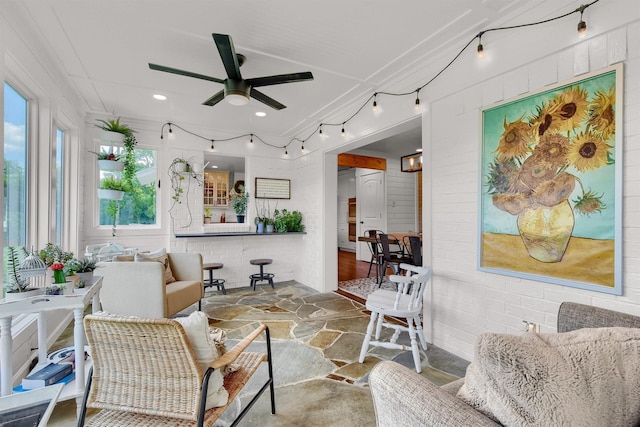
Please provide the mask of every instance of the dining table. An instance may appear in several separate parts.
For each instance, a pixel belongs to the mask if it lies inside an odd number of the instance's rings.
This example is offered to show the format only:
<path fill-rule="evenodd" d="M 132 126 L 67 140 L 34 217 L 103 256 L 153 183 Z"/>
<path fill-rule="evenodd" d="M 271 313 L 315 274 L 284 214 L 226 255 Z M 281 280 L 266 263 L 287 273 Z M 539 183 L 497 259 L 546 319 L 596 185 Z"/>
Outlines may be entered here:
<path fill-rule="evenodd" d="M 410 246 L 406 245 L 405 242 L 409 243 L 408 242 L 408 236 L 419 236 L 422 242 L 422 233 L 418 233 L 410 231 L 408 232 L 402 232 L 388 233 L 390 245 L 398 245 L 403 254 L 411 257 L 411 250 Z M 379 243 L 378 237 L 373 236 L 360 236 L 356 239 L 360 242 L 373 243 Z M 384 272 L 380 271 L 379 274 L 380 279 L 378 280 L 381 282 L 384 276 Z M 378 268 L 382 268 L 382 266 L 378 266 Z M 373 248 L 377 248 L 377 245 Z M 381 251 L 381 248 L 377 249 Z"/>

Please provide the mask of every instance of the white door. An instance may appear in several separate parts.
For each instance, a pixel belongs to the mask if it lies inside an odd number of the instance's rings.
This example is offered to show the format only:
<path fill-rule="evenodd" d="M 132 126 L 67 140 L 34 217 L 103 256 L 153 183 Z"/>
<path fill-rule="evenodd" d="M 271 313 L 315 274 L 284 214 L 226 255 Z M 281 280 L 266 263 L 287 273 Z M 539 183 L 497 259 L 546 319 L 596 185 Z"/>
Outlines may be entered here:
<path fill-rule="evenodd" d="M 374 229 L 379 230 L 385 230 L 385 210 L 384 171 L 365 169 L 359 169 L 356 191 L 358 231 L 357 235 L 362 236 L 366 230 Z M 366 242 L 358 242 L 356 254 L 358 260 L 370 261 L 371 254 Z"/>

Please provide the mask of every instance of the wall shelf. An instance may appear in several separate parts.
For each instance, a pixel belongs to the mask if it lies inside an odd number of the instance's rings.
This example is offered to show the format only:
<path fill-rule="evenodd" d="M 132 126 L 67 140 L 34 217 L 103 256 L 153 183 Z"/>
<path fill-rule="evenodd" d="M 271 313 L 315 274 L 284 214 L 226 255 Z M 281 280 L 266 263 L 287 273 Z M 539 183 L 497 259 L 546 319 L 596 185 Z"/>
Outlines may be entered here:
<path fill-rule="evenodd" d="M 356 215 L 356 211 L 357 207 L 356 198 L 348 198 L 348 240 L 354 242 L 356 241 L 357 227 Z"/>

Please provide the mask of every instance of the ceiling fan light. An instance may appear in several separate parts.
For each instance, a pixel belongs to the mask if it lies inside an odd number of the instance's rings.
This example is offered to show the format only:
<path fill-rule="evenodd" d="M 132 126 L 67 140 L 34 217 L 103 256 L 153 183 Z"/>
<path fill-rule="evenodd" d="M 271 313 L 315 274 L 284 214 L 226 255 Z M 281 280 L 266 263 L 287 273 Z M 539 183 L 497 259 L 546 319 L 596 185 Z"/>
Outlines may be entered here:
<path fill-rule="evenodd" d="M 249 103 L 249 94 L 252 87 L 243 80 L 235 80 L 227 79 L 225 83 L 224 92 L 224 96 L 225 100 L 229 103 L 236 106 L 241 106 L 245 105 Z"/>
<path fill-rule="evenodd" d="M 246 95 L 242 94 L 234 93 L 230 93 L 232 94 L 225 94 L 225 100 L 230 104 L 236 106 L 241 106 L 246 105 L 249 103 L 249 99 Z"/>

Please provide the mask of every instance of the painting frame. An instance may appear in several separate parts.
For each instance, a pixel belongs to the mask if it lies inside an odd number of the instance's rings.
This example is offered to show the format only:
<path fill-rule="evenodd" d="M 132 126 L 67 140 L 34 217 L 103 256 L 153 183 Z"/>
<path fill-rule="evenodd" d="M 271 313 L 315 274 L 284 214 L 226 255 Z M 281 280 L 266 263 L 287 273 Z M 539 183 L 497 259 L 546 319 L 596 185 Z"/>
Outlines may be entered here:
<path fill-rule="evenodd" d="M 497 103 L 481 109 L 481 135 L 478 225 L 478 269 L 482 271 L 559 285 L 618 295 L 622 295 L 622 177 L 623 155 L 623 63 L 615 65 Z"/>

